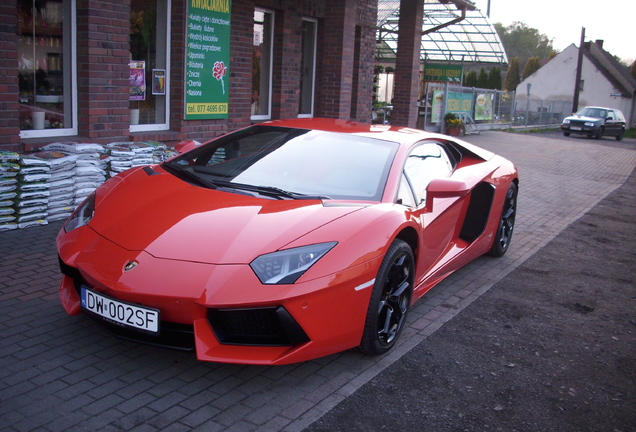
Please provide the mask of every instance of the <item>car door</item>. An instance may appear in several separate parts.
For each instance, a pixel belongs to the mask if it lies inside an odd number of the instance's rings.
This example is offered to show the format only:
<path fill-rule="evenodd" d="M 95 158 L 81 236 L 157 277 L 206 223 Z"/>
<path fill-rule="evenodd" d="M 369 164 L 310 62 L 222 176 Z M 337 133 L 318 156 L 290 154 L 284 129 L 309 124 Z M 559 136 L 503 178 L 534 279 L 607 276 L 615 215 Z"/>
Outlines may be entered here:
<path fill-rule="evenodd" d="M 431 211 L 427 208 L 426 195 L 426 188 L 432 180 L 450 178 L 455 167 L 455 163 L 451 155 L 445 146 L 437 142 L 425 142 L 417 145 L 411 150 L 406 161 L 400 194 L 404 198 L 398 198 L 406 205 L 413 205 L 413 216 L 419 219 L 422 230 L 419 236 L 420 240 L 418 258 L 418 274 L 422 278 L 415 282 L 417 286 L 434 267 L 437 263 L 444 260 L 453 251 L 454 243 L 462 217 L 462 208 L 460 204 L 463 198 L 459 196 L 437 199 Z"/>
<path fill-rule="evenodd" d="M 605 119 L 605 135 L 615 135 L 618 133 L 617 128 L 617 119 L 614 110 L 608 110 L 607 115 Z"/>

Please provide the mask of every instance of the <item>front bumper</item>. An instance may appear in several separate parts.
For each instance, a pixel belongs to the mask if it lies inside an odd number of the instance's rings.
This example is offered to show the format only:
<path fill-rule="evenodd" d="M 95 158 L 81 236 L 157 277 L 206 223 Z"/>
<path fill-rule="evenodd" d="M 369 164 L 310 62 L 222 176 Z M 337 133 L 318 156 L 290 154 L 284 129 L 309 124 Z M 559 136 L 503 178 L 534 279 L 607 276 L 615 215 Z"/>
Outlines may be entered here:
<path fill-rule="evenodd" d="M 562 132 L 573 134 L 579 134 L 591 136 L 597 133 L 599 127 L 573 124 L 562 124 L 561 127 Z"/>
<path fill-rule="evenodd" d="M 126 250 L 96 235 L 87 227 L 87 235 L 94 237 L 88 241 L 78 239 L 77 248 L 69 241 L 57 242 L 63 276 L 60 287 L 60 299 L 66 311 L 71 314 L 82 313 L 79 290 L 82 285 L 120 301 L 158 309 L 161 314 L 160 335 L 153 335 L 126 329 L 98 319 L 100 323 L 120 337 L 145 343 L 195 351 L 198 359 L 217 362 L 272 365 L 294 363 L 339 352 L 360 345 L 371 289 L 357 289 L 374 277 L 380 264 L 379 258 L 331 275 L 291 285 L 262 285 L 247 265 L 218 265 L 157 259 L 144 252 Z M 134 270 L 126 272 L 124 264 L 132 260 L 140 263 Z M 78 235 L 79 229 L 62 236 Z"/>

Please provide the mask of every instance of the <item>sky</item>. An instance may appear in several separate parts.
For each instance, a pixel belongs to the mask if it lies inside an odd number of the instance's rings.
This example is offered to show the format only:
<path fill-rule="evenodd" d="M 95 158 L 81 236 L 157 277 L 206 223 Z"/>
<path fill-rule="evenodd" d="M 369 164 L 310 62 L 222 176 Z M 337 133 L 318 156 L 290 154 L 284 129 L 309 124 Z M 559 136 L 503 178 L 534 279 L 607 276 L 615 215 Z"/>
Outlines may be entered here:
<path fill-rule="evenodd" d="M 529 27 L 534 28 L 552 40 L 554 49 L 561 51 L 574 42 L 577 47 L 580 43 L 582 28 L 585 27 L 585 41 L 604 40 L 603 48 L 610 53 L 631 64 L 636 58 L 636 0 L 490 0 L 490 20 L 492 24 L 499 22 L 506 26 L 516 21 L 525 22 Z M 488 0 L 472 0 L 485 16 L 488 9 Z"/>

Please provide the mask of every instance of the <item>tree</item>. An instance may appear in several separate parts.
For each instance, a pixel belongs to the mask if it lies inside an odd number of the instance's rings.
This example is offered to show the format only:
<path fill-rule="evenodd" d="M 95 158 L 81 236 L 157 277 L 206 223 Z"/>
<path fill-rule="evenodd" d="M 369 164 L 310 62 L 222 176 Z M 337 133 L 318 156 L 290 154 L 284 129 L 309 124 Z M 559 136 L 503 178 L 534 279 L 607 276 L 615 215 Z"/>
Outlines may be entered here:
<path fill-rule="evenodd" d="M 476 71 L 472 70 L 467 72 L 464 78 L 464 84 L 462 84 L 466 87 L 477 87 L 477 75 Z"/>
<path fill-rule="evenodd" d="M 520 77 L 519 64 L 519 59 L 515 56 L 510 62 L 508 70 L 506 76 L 504 85 L 504 89 L 508 91 L 515 91 L 517 86 L 521 81 Z"/>
<path fill-rule="evenodd" d="M 546 59 L 554 49 L 551 41 L 546 35 L 542 34 L 536 29 L 528 27 L 525 23 L 517 21 L 508 26 L 503 26 L 500 22 L 494 25 L 506 52 L 508 58 L 518 57 L 520 64 L 525 64 L 529 58 L 536 56 L 540 59 Z"/>
<path fill-rule="evenodd" d="M 541 65 L 540 61 L 538 56 L 533 57 L 529 58 L 525 65 L 523 75 L 524 80 L 535 72 L 540 69 Z"/>
<path fill-rule="evenodd" d="M 633 78 L 636 79 L 636 59 L 632 64 L 630 69 L 630 73 Z"/>
<path fill-rule="evenodd" d="M 502 86 L 502 80 L 501 69 L 499 68 L 492 68 L 489 73 L 488 76 L 488 88 L 492 89 L 501 90 Z"/>
<path fill-rule="evenodd" d="M 482 67 L 478 75 L 477 82 L 477 87 L 482 88 L 488 88 L 488 75 L 483 67 Z"/>

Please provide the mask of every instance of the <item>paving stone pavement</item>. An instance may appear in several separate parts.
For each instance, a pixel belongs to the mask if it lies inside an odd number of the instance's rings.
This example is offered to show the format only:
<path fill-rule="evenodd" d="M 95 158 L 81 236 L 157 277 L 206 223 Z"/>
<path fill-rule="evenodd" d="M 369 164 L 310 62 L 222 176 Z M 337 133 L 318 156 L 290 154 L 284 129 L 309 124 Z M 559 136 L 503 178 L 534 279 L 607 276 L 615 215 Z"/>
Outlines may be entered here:
<path fill-rule="evenodd" d="M 534 135 L 487 132 L 464 139 L 506 157 L 517 163 L 521 178 L 517 223 L 512 245 L 502 259 L 482 257 L 447 278 L 416 304 L 409 315 L 409 323 L 395 349 L 382 357 L 370 357 L 350 351 L 299 364 L 275 367 L 228 365 L 198 362 L 192 354 L 135 344 L 117 339 L 85 318 L 67 316 L 59 304 L 57 293 L 60 278 L 54 241 L 62 222 L 39 227 L 0 233 L 0 429 L 4 431 L 253 431 L 301 431 L 425 339 L 624 182 L 636 165 L 636 140 L 615 141 L 608 139 L 565 138 L 555 134 Z"/>

